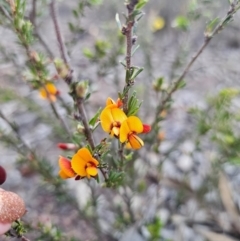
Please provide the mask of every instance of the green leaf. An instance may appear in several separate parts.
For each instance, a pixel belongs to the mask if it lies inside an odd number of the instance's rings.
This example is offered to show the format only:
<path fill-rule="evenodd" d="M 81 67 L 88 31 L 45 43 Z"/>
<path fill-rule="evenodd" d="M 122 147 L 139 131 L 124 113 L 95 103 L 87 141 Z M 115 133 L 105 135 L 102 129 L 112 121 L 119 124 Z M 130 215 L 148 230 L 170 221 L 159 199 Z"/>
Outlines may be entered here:
<path fill-rule="evenodd" d="M 122 25 L 120 20 L 119 15 L 120 14 L 116 13 L 115 18 L 116 21 L 119 29 L 121 32 L 122 29 Z"/>
<path fill-rule="evenodd" d="M 122 183 L 124 179 L 124 172 L 119 172 L 119 171 L 117 172 L 113 170 L 110 170 L 109 174 L 109 178 L 107 182 L 107 186 L 110 187 L 117 187 L 121 185 L 122 185 Z"/>
<path fill-rule="evenodd" d="M 139 104 L 139 101 L 136 96 L 136 93 L 135 90 L 129 100 L 128 105 L 128 111 L 127 116 L 129 116 L 136 115 L 142 103 L 141 101 Z"/>
<path fill-rule="evenodd" d="M 214 19 L 208 23 L 206 27 L 205 34 L 211 34 L 213 30 L 217 25 L 220 21 L 220 20 L 218 17 Z"/>
<path fill-rule="evenodd" d="M 85 101 L 89 99 L 91 95 L 90 91 L 89 94 L 88 92 L 85 98 Z"/>
<path fill-rule="evenodd" d="M 178 88 L 176 89 L 181 89 L 185 87 L 186 86 L 186 82 L 184 80 L 180 80 L 182 81 L 178 82 L 176 87 Z"/>
<path fill-rule="evenodd" d="M 74 32 L 75 31 L 75 27 L 74 27 L 73 23 L 69 22 L 68 25 L 69 28 L 71 32 Z"/>
<path fill-rule="evenodd" d="M 229 160 L 232 164 L 239 165 L 240 165 L 240 157 L 237 157 L 233 158 L 229 159 Z"/>
<path fill-rule="evenodd" d="M 133 70 L 131 75 L 129 79 L 130 80 L 134 80 L 144 69 L 145 68 L 133 67 Z"/>
<path fill-rule="evenodd" d="M 84 48 L 83 50 L 83 54 L 86 55 L 84 56 L 90 59 L 93 59 L 94 58 L 94 54 L 91 49 L 87 48 Z"/>
<path fill-rule="evenodd" d="M 130 56 L 133 56 L 140 46 L 141 45 L 137 45 L 132 52 L 132 55 Z"/>
<path fill-rule="evenodd" d="M 131 15 L 129 20 L 131 20 L 131 21 L 135 19 L 136 16 L 140 15 L 140 17 L 137 21 L 143 16 L 143 13 L 140 11 L 136 9 L 136 10 L 133 11 Z"/>
<path fill-rule="evenodd" d="M 135 152 L 130 152 L 129 154 L 125 155 L 126 162 L 127 161 L 131 161 L 133 157 L 134 153 Z"/>
<path fill-rule="evenodd" d="M 90 4 L 93 5 L 100 5 L 102 2 L 102 0 L 89 0 Z"/>
<path fill-rule="evenodd" d="M 187 18 L 184 16 L 180 16 L 176 17 L 172 24 L 172 27 L 180 29 L 184 31 L 187 31 L 189 26 L 189 22 L 188 18 Z"/>
<path fill-rule="evenodd" d="M 139 10 L 145 6 L 148 1 L 149 0 L 140 0 L 136 6 L 135 8 Z"/>
<path fill-rule="evenodd" d="M 100 107 L 94 116 L 89 122 L 89 125 L 93 127 L 95 126 L 96 122 L 98 119 L 100 115 L 102 107 L 101 109 Z"/>
<path fill-rule="evenodd" d="M 163 226 L 163 225 L 159 218 L 155 218 L 155 220 L 147 226 L 147 228 L 150 233 L 153 240 L 158 240 L 160 237 L 161 230 Z"/>
<path fill-rule="evenodd" d="M 120 60 L 120 64 L 124 66 L 126 69 L 126 64 L 121 61 Z"/>
<path fill-rule="evenodd" d="M 80 146 L 81 143 L 83 138 L 83 135 L 82 135 L 78 133 L 74 133 L 72 137 L 72 142 L 78 146 Z"/>
<path fill-rule="evenodd" d="M 75 9 L 73 10 L 72 11 L 72 12 L 75 18 L 78 18 L 79 16 L 79 14 L 77 10 Z"/>
<path fill-rule="evenodd" d="M 164 81 L 164 77 L 160 77 L 154 81 L 153 85 L 153 89 L 156 91 L 161 91 L 162 89 L 162 85 Z"/>

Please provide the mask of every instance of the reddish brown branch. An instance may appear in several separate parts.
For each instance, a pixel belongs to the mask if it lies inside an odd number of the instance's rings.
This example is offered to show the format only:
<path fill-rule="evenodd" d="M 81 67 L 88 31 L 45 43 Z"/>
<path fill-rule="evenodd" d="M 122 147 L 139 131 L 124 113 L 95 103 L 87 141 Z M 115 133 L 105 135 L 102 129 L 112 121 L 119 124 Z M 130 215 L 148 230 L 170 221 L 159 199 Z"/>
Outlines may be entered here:
<path fill-rule="evenodd" d="M 52 0 L 50 4 L 50 8 L 51 16 L 53 21 L 56 34 L 57 39 L 59 46 L 61 57 L 63 59 L 64 63 L 68 65 L 69 63 L 65 46 L 61 32 L 57 16 L 56 9 L 56 4 L 55 6 L 56 1 L 54 0 Z"/>
<path fill-rule="evenodd" d="M 123 27 L 122 32 L 126 37 L 126 80 L 125 78 L 126 83 L 124 89 L 125 95 L 124 93 L 123 100 L 123 109 L 126 114 L 128 111 L 128 92 L 130 88 L 131 84 L 129 83 L 128 74 L 131 68 L 132 47 L 132 29 L 134 25 L 134 18 L 133 20 L 132 15 L 135 5 L 139 2 L 136 0 L 132 0 L 127 6 L 128 14 L 127 21 L 127 25 Z"/>

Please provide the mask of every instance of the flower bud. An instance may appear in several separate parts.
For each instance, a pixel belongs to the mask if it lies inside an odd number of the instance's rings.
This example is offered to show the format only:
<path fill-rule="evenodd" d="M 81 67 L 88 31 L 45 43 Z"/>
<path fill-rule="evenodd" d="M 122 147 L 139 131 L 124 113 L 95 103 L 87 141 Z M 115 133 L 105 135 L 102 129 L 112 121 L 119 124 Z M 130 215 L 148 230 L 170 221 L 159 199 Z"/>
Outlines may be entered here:
<path fill-rule="evenodd" d="M 31 51 L 30 53 L 30 57 L 33 61 L 37 62 L 37 63 L 41 61 L 39 54 L 35 51 Z"/>
<path fill-rule="evenodd" d="M 79 82 L 76 86 L 76 90 L 75 88 L 77 96 L 81 98 L 84 98 L 88 90 L 88 83 L 84 81 L 81 82 Z"/>
<path fill-rule="evenodd" d="M 77 128 L 78 133 L 83 134 L 85 130 L 84 125 L 83 127 L 80 123 L 79 125 L 78 123 Z"/>
<path fill-rule="evenodd" d="M 151 126 L 146 124 L 143 124 L 143 129 L 142 133 L 149 133 L 151 130 Z"/>
<path fill-rule="evenodd" d="M 59 75 L 62 79 L 64 79 L 68 76 L 69 72 L 69 67 L 60 59 L 55 59 L 54 62 L 56 69 Z"/>
<path fill-rule="evenodd" d="M 63 150 L 76 150 L 77 148 L 77 146 L 75 144 L 71 143 L 59 143 L 57 144 L 58 148 L 59 148 Z"/>

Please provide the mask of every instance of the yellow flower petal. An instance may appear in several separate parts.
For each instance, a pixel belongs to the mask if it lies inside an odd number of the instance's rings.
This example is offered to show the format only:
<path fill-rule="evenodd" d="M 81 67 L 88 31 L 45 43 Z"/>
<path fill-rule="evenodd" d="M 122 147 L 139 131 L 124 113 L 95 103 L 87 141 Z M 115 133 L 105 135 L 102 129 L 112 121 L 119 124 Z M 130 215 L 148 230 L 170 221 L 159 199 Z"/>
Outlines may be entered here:
<path fill-rule="evenodd" d="M 110 133 L 114 122 L 118 122 L 121 124 L 125 119 L 126 121 L 127 117 L 123 111 L 115 106 L 114 108 L 109 108 L 113 105 L 109 105 L 103 110 L 100 116 L 101 125 L 104 131 Z"/>
<path fill-rule="evenodd" d="M 56 100 L 56 96 L 58 91 L 54 84 L 50 83 L 47 83 L 45 86 L 39 89 L 40 96 L 44 99 L 50 98 L 49 99 L 49 100 L 54 101 Z"/>
<path fill-rule="evenodd" d="M 123 143 L 124 142 L 128 139 L 128 135 L 131 131 L 129 128 L 127 120 L 125 120 L 121 125 L 120 129 L 120 133 L 119 137 L 120 141 L 121 142 Z"/>
<path fill-rule="evenodd" d="M 72 168 L 71 169 L 71 164 L 70 160 L 64 157 L 60 156 L 59 161 L 59 163 L 60 171 L 59 176 L 61 172 L 61 174 L 62 176 L 60 177 L 65 176 L 69 178 L 74 177 L 76 175 Z M 64 172 L 64 176 L 63 174 Z"/>
<path fill-rule="evenodd" d="M 86 167 L 86 162 L 82 159 L 81 159 L 76 153 L 73 157 L 71 162 L 72 168 L 79 176 L 83 177 L 87 176 Z"/>
<path fill-rule="evenodd" d="M 115 101 L 111 98 L 109 96 L 106 102 L 106 106 L 113 104 L 115 104 L 116 105 Z"/>
<path fill-rule="evenodd" d="M 132 147 L 130 143 L 128 141 L 125 146 L 125 148 L 130 149 L 132 149 Z"/>
<path fill-rule="evenodd" d="M 82 159 L 83 159 L 86 164 L 92 160 L 90 159 L 93 159 L 92 155 L 88 149 L 86 148 L 82 148 L 78 150 L 77 155 Z"/>
<path fill-rule="evenodd" d="M 133 135 L 130 135 L 128 139 L 130 144 L 133 149 L 140 149 L 144 144 L 144 143 L 141 138 L 140 139 L 137 135 L 131 134 Z"/>
<path fill-rule="evenodd" d="M 151 26 L 153 31 L 155 32 L 164 28 L 165 24 L 165 22 L 164 18 L 163 18 L 160 16 L 159 16 L 155 18 L 152 24 L 152 26 Z"/>
<path fill-rule="evenodd" d="M 128 117 L 127 121 L 129 128 L 132 132 L 138 133 L 142 133 L 143 129 L 143 125 L 141 121 L 138 117 L 134 116 L 129 116 L 131 117 Z"/>
<path fill-rule="evenodd" d="M 104 131 L 109 133 L 111 130 L 111 125 L 113 122 L 114 121 L 112 116 L 111 109 L 109 108 L 105 108 L 101 113 L 100 115 L 100 119 L 102 128 Z"/>
<path fill-rule="evenodd" d="M 45 87 L 49 94 L 56 95 L 57 93 L 57 89 L 53 83 L 47 83 L 45 86 Z"/>
<path fill-rule="evenodd" d="M 92 166 L 89 167 L 88 168 L 87 166 L 86 171 L 89 177 L 90 175 L 90 177 L 93 176 L 93 177 L 96 176 L 98 173 L 98 171 L 96 167 Z"/>
<path fill-rule="evenodd" d="M 114 108 L 110 110 L 112 111 L 111 112 L 114 120 L 121 123 L 125 120 L 127 119 L 127 118 L 126 114 L 120 109 L 118 108 Z"/>

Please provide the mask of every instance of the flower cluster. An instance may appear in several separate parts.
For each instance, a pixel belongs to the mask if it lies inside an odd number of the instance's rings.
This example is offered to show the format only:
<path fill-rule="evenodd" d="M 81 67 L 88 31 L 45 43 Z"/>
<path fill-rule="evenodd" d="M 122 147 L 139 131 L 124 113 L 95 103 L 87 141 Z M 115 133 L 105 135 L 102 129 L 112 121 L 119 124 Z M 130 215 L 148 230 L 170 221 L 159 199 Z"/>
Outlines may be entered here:
<path fill-rule="evenodd" d="M 76 180 L 81 179 L 85 177 L 89 178 L 97 176 L 98 172 L 97 168 L 99 164 L 99 162 L 95 159 L 87 148 L 82 148 L 78 150 L 78 151 L 74 156 L 73 154 L 72 160 L 70 160 L 64 157 L 60 156 L 59 161 L 59 168 L 60 166 L 59 176 L 63 179 L 71 178 L 75 177 Z"/>
<path fill-rule="evenodd" d="M 148 125 L 143 124 L 139 118 L 135 116 L 127 116 L 121 108 L 123 104 L 121 100 L 117 100 L 117 103 L 109 97 L 106 102 L 106 106 L 103 110 L 100 115 L 100 119 L 101 125 L 104 131 L 110 134 L 110 136 L 115 137 L 122 143 L 126 144 L 126 148 L 140 149 L 144 144 L 143 140 L 137 134 L 145 133 L 149 132 L 152 128 Z M 76 152 L 73 156 L 71 160 L 64 157 L 60 156 L 59 161 L 59 166 L 60 168 L 59 175 L 62 179 L 73 178 L 77 180 L 87 177 L 87 178 L 96 177 L 98 174 L 99 161 L 95 159 L 87 148 L 83 147 Z M 59 143 L 58 147 L 64 150 L 76 150 L 77 146 L 71 143 Z"/>
<path fill-rule="evenodd" d="M 149 132 L 152 128 L 148 125 L 143 124 L 139 118 L 135 116 L 129 116 L 128 118 L 121 108 L 122 104 L 121 100 L 114 101 L 109 97 L 106 102 L 106 106 L 101 113 L 100 116 L 101 125 L 104 131 L 115 137 L 119 139 L 121 143 L 126 143 L 126 147 L 134 149 L 139 149 L 145 144 L 142 140 L 137 134 Z"/>

